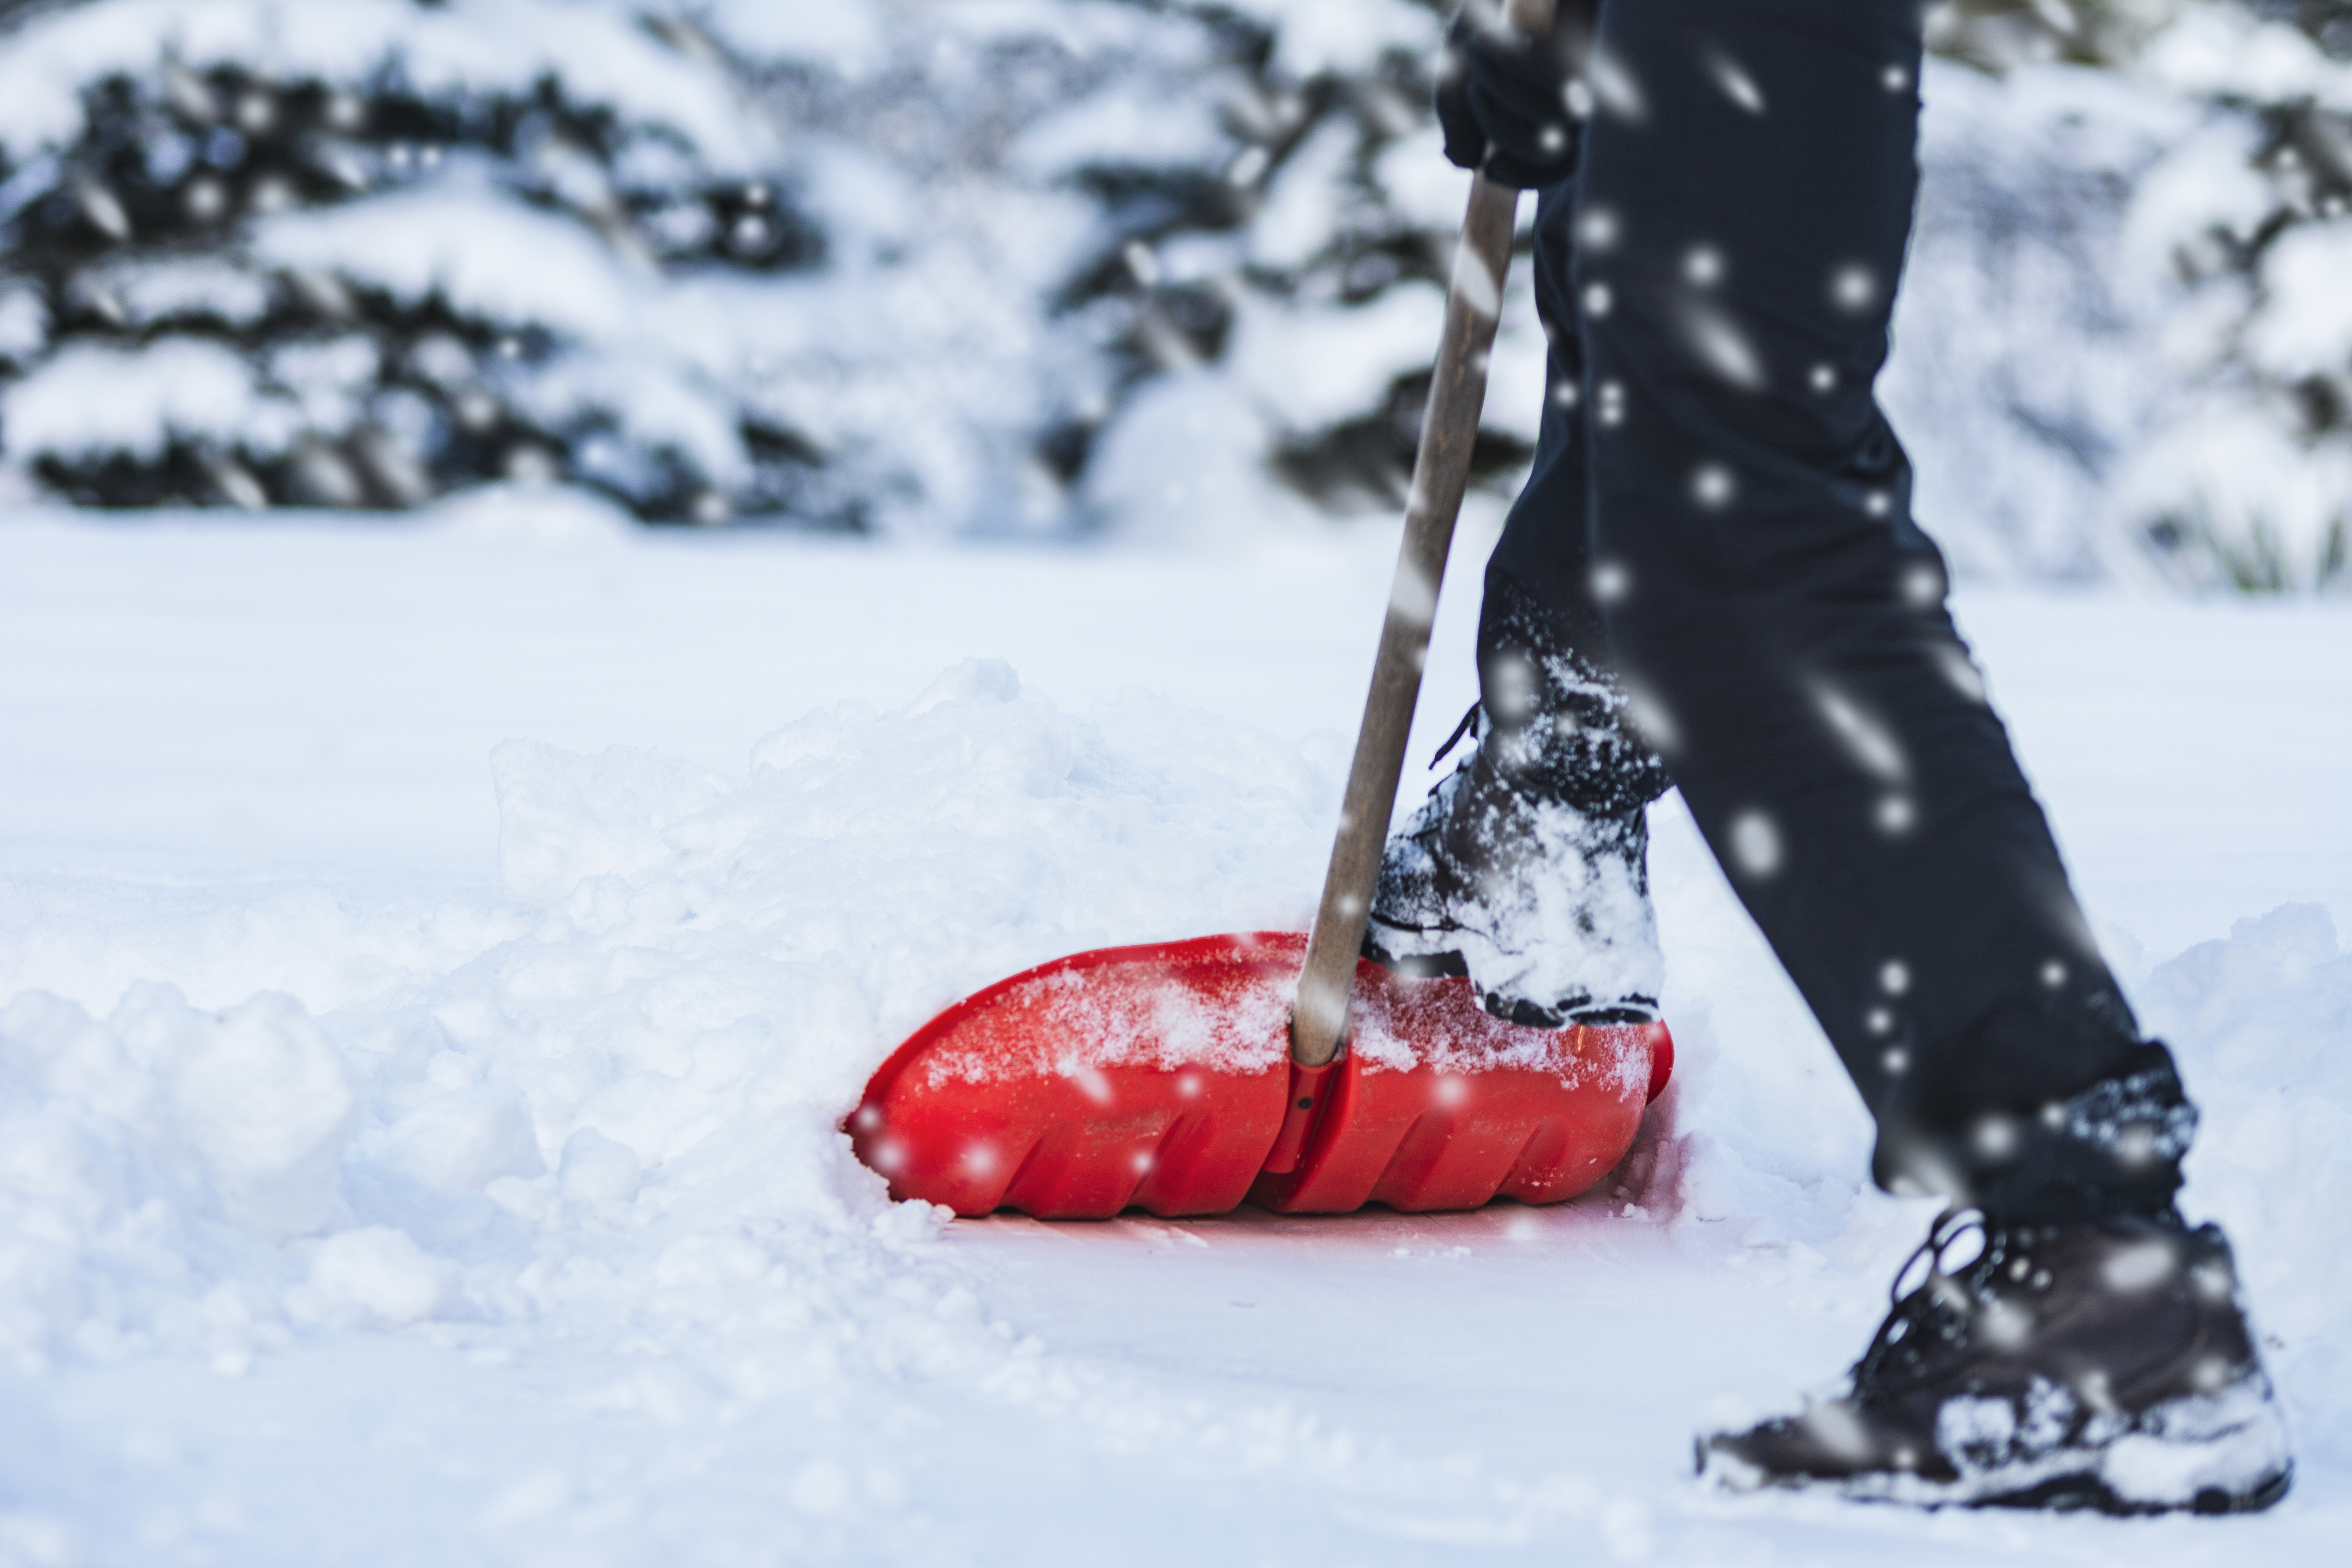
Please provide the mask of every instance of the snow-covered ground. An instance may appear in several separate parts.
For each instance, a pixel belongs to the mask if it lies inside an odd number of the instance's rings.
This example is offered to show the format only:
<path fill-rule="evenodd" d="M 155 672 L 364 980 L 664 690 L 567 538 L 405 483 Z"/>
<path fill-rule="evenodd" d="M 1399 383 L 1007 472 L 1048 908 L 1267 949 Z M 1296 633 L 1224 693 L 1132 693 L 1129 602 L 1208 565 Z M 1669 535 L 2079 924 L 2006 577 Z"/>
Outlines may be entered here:
<path fill-rule="evenodd" d="M 1865 1119 L 1672 800 L 1659 809 L 1655 868 L 1682 1067 L 1637 1155 L 1648 1175 L 1559 1210 L 1053 1226 L 893 1208 L 832 1127 L 890 1045 L 951 997 L 1024 964 L 1097 942 L 1305 921 L 1318 880 L 1392 547 L 1382 530 L 1191 551 L 869 547 L 760 537 L 648 538 L 545 501 L 494 497 L 429 525 L 0 519 L 0 1563 L 1376 1563 L 1441 1561 L 2320 1563 L 2352 1531 L 2352 609 L 1978 594 L 1959 607 L 2118 965 L 2207 1107 L 2189 1207 L 2231 1225 L 2296 1428 L 2297 1491 L 2263 1519 L 2127 1523 L 1715 1499 L 1686 1479 L 1691 1432 L 1830 1378 L 1859 1350 L 1926 1212 L 1861 1190 Z M 1492 519 L 1467 523 L 1414 752 L 1424 758 L 1467 703 L 1475 560 Z"/>

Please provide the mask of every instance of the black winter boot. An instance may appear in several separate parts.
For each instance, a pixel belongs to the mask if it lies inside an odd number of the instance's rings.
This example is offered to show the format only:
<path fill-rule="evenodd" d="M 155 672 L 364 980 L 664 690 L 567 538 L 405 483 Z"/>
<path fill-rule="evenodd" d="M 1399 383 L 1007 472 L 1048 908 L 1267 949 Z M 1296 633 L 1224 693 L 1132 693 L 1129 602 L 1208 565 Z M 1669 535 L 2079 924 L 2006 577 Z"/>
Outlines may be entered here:
<path fill-rule="evenodd" d="M 2116 1513 L 2260 1510 L 2284 1495 L 2293 1474 L 2284 1426 L 2249 1331 L 2227 1240 L 2214 1225 L 2190 1231 L 2174 1212 L 2033 1226 L 1997 1224 L 1976 1211 L 1948 1211 L 1895 1279 L 1897 1292 L 1924 1257 L 1925 1281 L 1898 1298 L 1843 1394 L 1792 1416 L 1700 1442 L 1700 1473 L 1734 1490 L 1817 1487 L 1861 1499 L 1937 1505 L 2095 1508 Z M 1952 1268 L 1945 1262 L 1980 1235 L 1981 1251 Z"/>
<path fill-rule="evenodd" d="M 1560 645 L 1539 609 L 1511 584 L 1491 578 L 1479 648 L 1483 695 L 1446 748 L 1472 734 L 1475 748 L 1386 847 L 1365 937 L 1364 955 L 1401 973 L 1468 975 L 1490 1013 L 1531 1026 L 1654 1021 L 1663 974 L 1646 876 L 1646 804 L 1667 787 L 1663 763 L 1630 726 L 1626 697 L 1612 680 Z"/>

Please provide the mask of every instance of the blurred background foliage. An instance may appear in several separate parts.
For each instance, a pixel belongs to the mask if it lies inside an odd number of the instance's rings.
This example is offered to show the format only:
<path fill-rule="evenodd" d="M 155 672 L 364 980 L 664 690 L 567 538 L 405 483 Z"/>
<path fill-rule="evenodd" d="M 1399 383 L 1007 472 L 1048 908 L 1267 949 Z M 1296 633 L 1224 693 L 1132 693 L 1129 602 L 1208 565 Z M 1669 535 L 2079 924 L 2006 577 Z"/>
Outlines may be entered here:
<path fill-rule="evenodd" d="M 0 495 L 106 507 L 409 509 L 479 482 L 560 480 L 600 490 L 649 523 L 744 523 L 885 532 L 1200 535 L 1394 509 L 1411 458 L 1462 181 L 1443 163 L 1425 107 L 1441 0 L 0 0 Z M 1931 13 L 1926 190 L 1888 396 L 1920 462 L 1925 516 L 1967 574 L 2035 580 L 2139 577 L 2194 587 L 2312 591 L 2346 582 L 2352 457 L 2352 0 L 1954 0 Z M 1540 404 L 1542 344 L 1522 295 L 1497 350 L 1480 476 L 1505 489 L 1527 459 Z"/>

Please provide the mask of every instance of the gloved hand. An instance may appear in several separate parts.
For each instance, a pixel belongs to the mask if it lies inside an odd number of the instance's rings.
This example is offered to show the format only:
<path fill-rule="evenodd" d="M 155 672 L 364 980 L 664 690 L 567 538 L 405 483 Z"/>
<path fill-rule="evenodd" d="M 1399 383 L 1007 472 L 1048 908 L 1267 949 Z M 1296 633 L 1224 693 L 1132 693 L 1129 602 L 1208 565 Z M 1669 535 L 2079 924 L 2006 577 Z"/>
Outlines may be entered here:
<path fill-rule="evenodd" d="M 1573 173 L 1581 113 L 1589 111 L 1589 101 L 1571 89 L 1583 79 L 1599 0 L 1561 0 L 1550 33 L 1539 39 L 1528 39 L 1503 25 L 1501 0 L 1470 0 L 1451 26 L 1434 100 L 1448 160 L 1461 168 L 1481 170 L 1499 184 L 1523 190 L 1555 184 Z"/>

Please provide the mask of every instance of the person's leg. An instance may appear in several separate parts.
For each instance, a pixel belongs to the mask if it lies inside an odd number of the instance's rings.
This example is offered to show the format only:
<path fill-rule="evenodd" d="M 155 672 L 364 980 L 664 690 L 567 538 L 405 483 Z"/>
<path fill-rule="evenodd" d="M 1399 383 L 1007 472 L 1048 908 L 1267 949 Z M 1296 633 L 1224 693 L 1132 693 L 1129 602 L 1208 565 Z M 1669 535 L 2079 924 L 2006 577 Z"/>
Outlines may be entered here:
<path fill-rule="evenodd" d="M 1539 193 L 1536 264 L 1537 305 L 1550 341 L 1548 396 L 1532 473 L 1486 570 L 1477 653 L 1481 691 L 1473 752 L 1388 847 L 1366 936 L 1366 955 L 1406 973 L 1467 973 L 1491 1012 L 1542 1026 L 1654 1018 L 1662 974 L 1647 889 L 1645 805 L 1667 786 L 1662 763 L 1629 725 L 1625 696 L 1610 672 L 1606 634 L 1589 572 L 1587 434 L 1579 398 L 1582 374 L 1570 290 L 1573 181 Z"/>
<path fill-rule="evenodd" d="M 1610 663 L 1607 628 L 1591 590 L 1589 521 L 1589 437 L 1583 399 L 1584 355 L 1573 303 L 1574 226 L 1579 184 L 1574 180 L 1537 193 L 1533 278 L 1537 311 L 1548 342 L 1546 400 L 1531 470 L 1486 569 L 1486 605 L 1482 615 L 1482 647 L 1501 637 L 1496 620 L 1533 616 L 1546 639 L 1603 668 Z"/>
<path fill-rule="evenodd" d="M 2085 1503 L 2123 1510 L 2263 1508 L 2284 1491 L 2291 1470 L 2282 1424 L 2238 1299 L 2228 1244 L 2215 1226 L 2190 1231 L 2170 1206 L 2194 1119 L 2162 1047 L 2145 1044 L 2084 925 L 2048 830 L 1945 608 L 1942 559 L 1909 518 L 1909 465 L 1872 395 L 1912 211 L 1920 16 L 1912 0 L 1604 0 L 1578 219 L 1575 305 L 1582 311 L 1594 577 L 1618 663 L 1694 816 L 1878 1118 L 1880 1180 L 1947 1194 L 1972 1210 L 1937 1224 L 1924 1282 L 1900 1299 L 1840 1398 L 1701 1445 L 1702 1467 L 1730 1485 L 1826 1485 L 1857 1495 L 1934 1502 Z"/>
<path fill-rule="evenodd" d="M 1538 193 L 1534 274 L 1537 310 L 1549 342 L 1546 401 L 1532 468 L 1486 569 L 1478 647 L 1482 701 L 1488 721 L 1507 731 L 1535 711 L 1549 719 L 1573 718 L 1573 725 L 1551 724 L 1537 747 L 1549 760 L 1538 772 L 1543 790 L 1592 814 L 1619 815 L 1661 795 L 1669 784 L 1661 761 L 1629 728 L 1605 621 L 1592 585 L 1589 417 L 1584 400 L 1584 357 L 1573 300 L 1574 229 L 1578 185 L 1574 180 Z"/>
<path fill-rule="evenodd" d="M 1982 1202 L 2020 1217 L 2168 1205 L 2192 1118 L 2162 1047 L 2145 1045 L 2077 907 L 2051 836 L 1945 608 L 1943 560 L 1911 519 L 1909 462 L 1873 396 L 1915 199 L 1920 11 L 1906 0 L 1614 0 L 1603 9 L 1571 284 L 1584 342 L 1595 574 L 1616 656 L 1695 818 L 1879 1120 L 1879 1179 Z"/>

